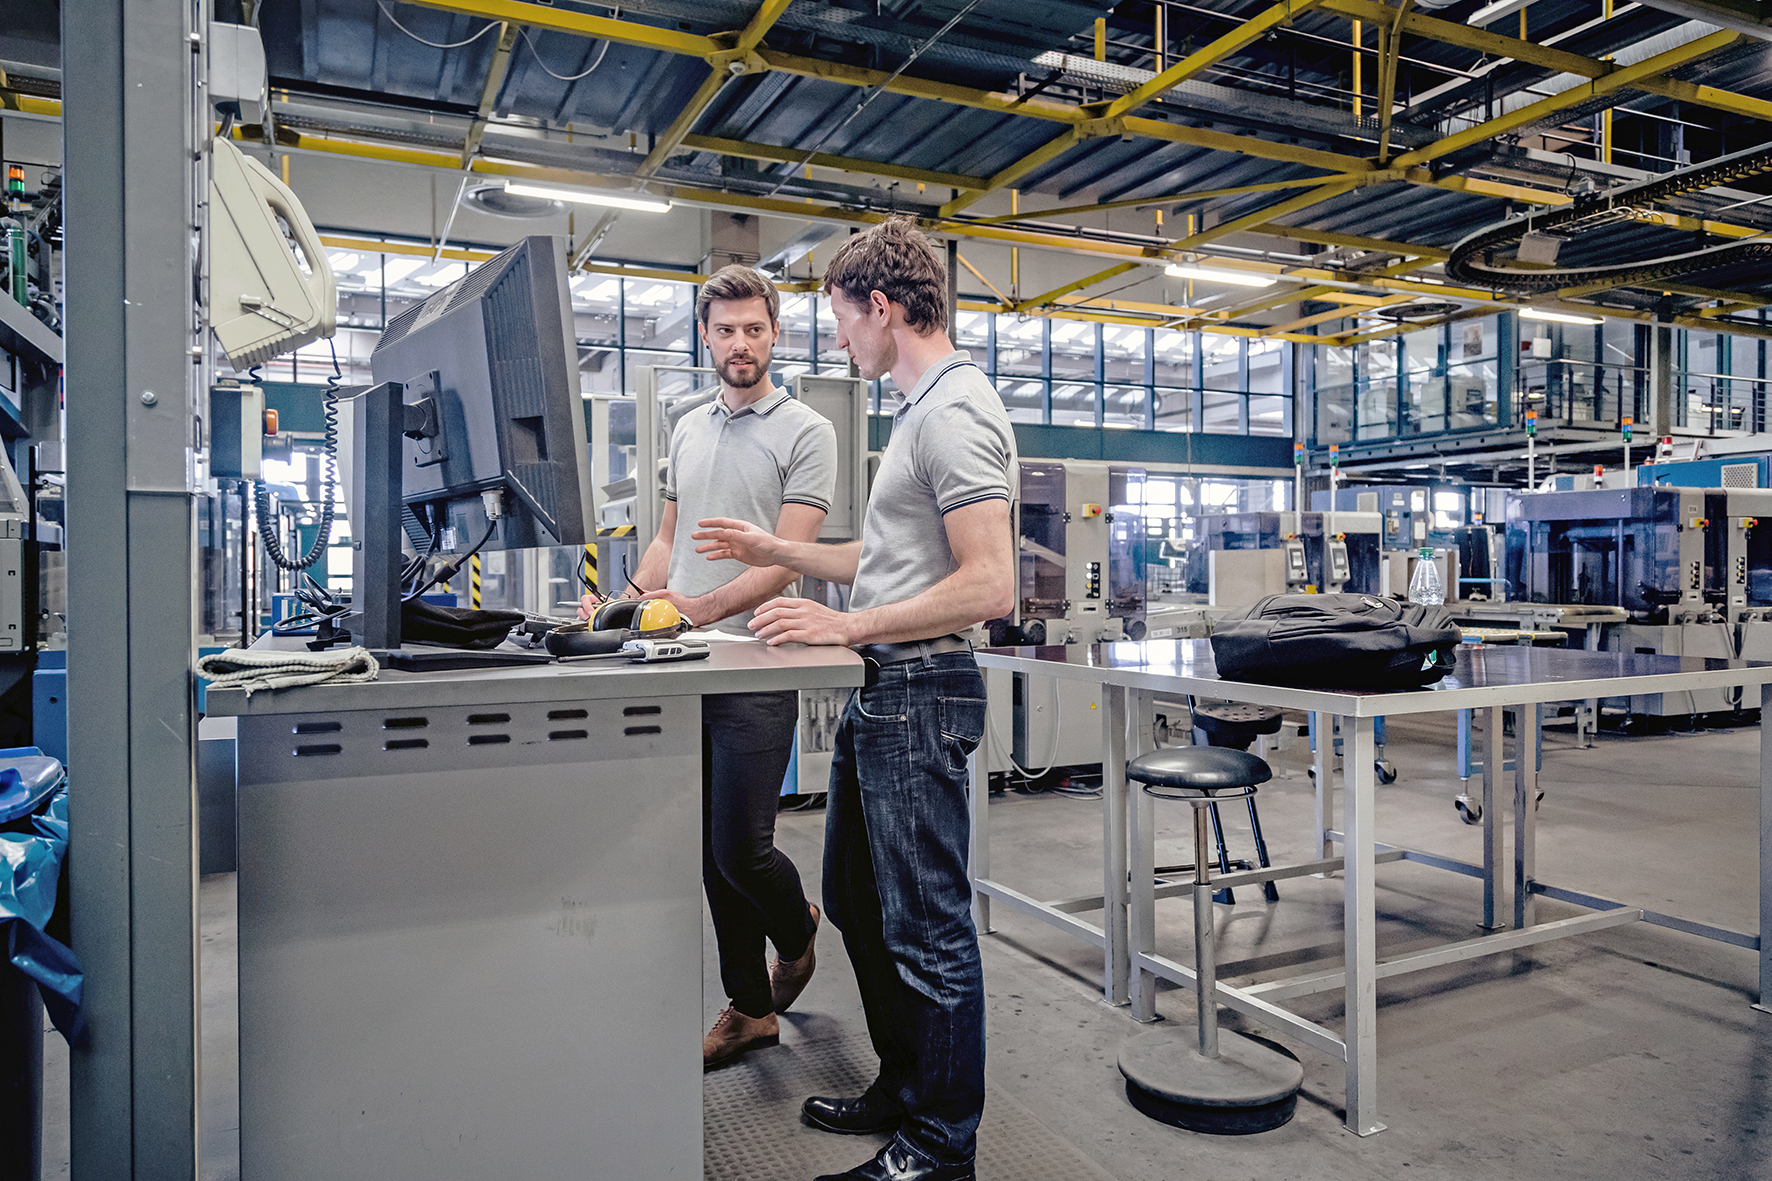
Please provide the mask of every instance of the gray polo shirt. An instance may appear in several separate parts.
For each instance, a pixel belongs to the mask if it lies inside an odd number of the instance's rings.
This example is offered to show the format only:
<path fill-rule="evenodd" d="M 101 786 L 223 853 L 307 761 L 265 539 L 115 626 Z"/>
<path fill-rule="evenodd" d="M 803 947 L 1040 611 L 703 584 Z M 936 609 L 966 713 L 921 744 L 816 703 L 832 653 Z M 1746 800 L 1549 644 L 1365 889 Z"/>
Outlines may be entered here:
<path fill-rule="evenodd" d="M 828 511 L 834 490 L 837 462 L 835 429 L 827 419 L 792 397 L 787 389 L 779 389 L 735 413 L 729 413 L 721 397 L 685 413 L 672 432 L 665 497 L 679 504 L 668 578 L 669 589 L 693 598 L 728 583 L 751 567 L 735 559 L 711 561 L 696 552 L 692 535 L 702 518 L 723 517 L 742 519 L 774 532 L 784 503 L 805 504 Z M 746 634 L 750 611 L 721 620 L 694 620 L 699 627 L 717 626 Z"/>
<path fill-rule="evenodd" d="M 900 396 L 891 436 L 874 480 L 863 525 L 862 547 L 850 608 L 860 610 L 910 599 L 959 569 L 941 520 L 949 511 L 987 500 L 1011 501 L 1017 486 L 1017 454 L 1012 428 L 999 395 L 965 350 L 957 350 L 931 367 L 908 396 Z"/>

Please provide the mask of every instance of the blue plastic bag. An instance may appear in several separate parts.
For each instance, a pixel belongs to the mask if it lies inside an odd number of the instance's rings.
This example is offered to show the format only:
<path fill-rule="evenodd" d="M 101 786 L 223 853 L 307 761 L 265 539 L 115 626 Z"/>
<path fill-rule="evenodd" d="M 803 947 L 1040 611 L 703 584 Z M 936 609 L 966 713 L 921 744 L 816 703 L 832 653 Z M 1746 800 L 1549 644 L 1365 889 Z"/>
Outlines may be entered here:
<path fill-rule="evenodd" d="M 77 1035 L 84 976 L 71 950 L 45 932 L 56 904 L 59 881 L 68 846 L 67 779 L 62 774 L 51 789 L 33 791 L 34 805 L 28 815 L 14 816 L 0 830 L 0 953 L 18 970 L 37 983 L 54 1026 L 72 1042 Z M 25 760 L 15 756 L 40 756 L 40 751 L 0 751 L 0 796 L 17 781 L 3 774 Z"/>

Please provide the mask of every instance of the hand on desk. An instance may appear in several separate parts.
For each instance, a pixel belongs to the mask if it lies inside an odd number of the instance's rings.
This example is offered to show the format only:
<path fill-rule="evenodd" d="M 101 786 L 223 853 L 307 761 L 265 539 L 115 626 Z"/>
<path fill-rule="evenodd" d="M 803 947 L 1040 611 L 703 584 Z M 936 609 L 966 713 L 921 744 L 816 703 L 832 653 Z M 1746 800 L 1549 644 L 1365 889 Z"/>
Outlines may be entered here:
<path fill-rule="evenodd" d="M 846 645 L 850 643 L 847 629 L 852 617 L 810 599 L 778 597 L 758 607 L 749 626 L 754 633 L 772 646 L 787 643 L 799 643 L 811 645 Z"/>

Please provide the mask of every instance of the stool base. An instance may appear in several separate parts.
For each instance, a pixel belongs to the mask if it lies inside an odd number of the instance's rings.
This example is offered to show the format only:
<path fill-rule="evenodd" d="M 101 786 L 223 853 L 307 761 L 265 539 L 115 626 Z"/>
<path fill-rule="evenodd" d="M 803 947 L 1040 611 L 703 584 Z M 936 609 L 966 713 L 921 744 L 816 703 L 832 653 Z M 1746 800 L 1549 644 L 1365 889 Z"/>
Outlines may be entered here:
<path fill-rule="evenodd" d="M 1276 1043 L 1227 1030 L 1219 1031 L 1219 1058 L 1201 1057 L 1191 1031 L 1166 1029 L 1149 1031 L 1129 1039 L 1120 1052 L 1118 1065 L 1126 1080 L 1127 1096 L 1135 1108 L 1153 1119 L 1203 1134 L 1242 1135 L 1272 1130 L 1290 1122 L 1295 1110 L 1297 1093 L 1303 1081 L 1303 1069 L 1296 1057 Z"/>

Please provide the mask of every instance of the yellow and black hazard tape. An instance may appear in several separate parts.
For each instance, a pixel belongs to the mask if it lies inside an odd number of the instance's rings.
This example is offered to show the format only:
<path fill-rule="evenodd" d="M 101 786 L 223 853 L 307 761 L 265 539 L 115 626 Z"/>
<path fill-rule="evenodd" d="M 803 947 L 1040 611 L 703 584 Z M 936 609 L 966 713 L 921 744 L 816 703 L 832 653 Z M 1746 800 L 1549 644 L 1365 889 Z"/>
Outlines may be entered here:
<path fill-rule="evenodd" d="M 597 532 L 597 537 L 627 537 L 633 535 L 636 530 L 636 526 L 629 525 L 609 528 L 600 528 Z"/>
<path fill-rule="evenodd" d="M 585 543 L 584 548 L 584 553 L 582 561 L 582 577 L 585 584 L 593 593 L 599 589 L 599 575 L 597 547 L 595 543 Z"/>
<path fill-rule="evenodd" d="M 471 557 L 470 564 L 470 600 L 472 609 L 480 609 L 482 604 L 482 568 L 480 555 L 476 554 Z"/>

